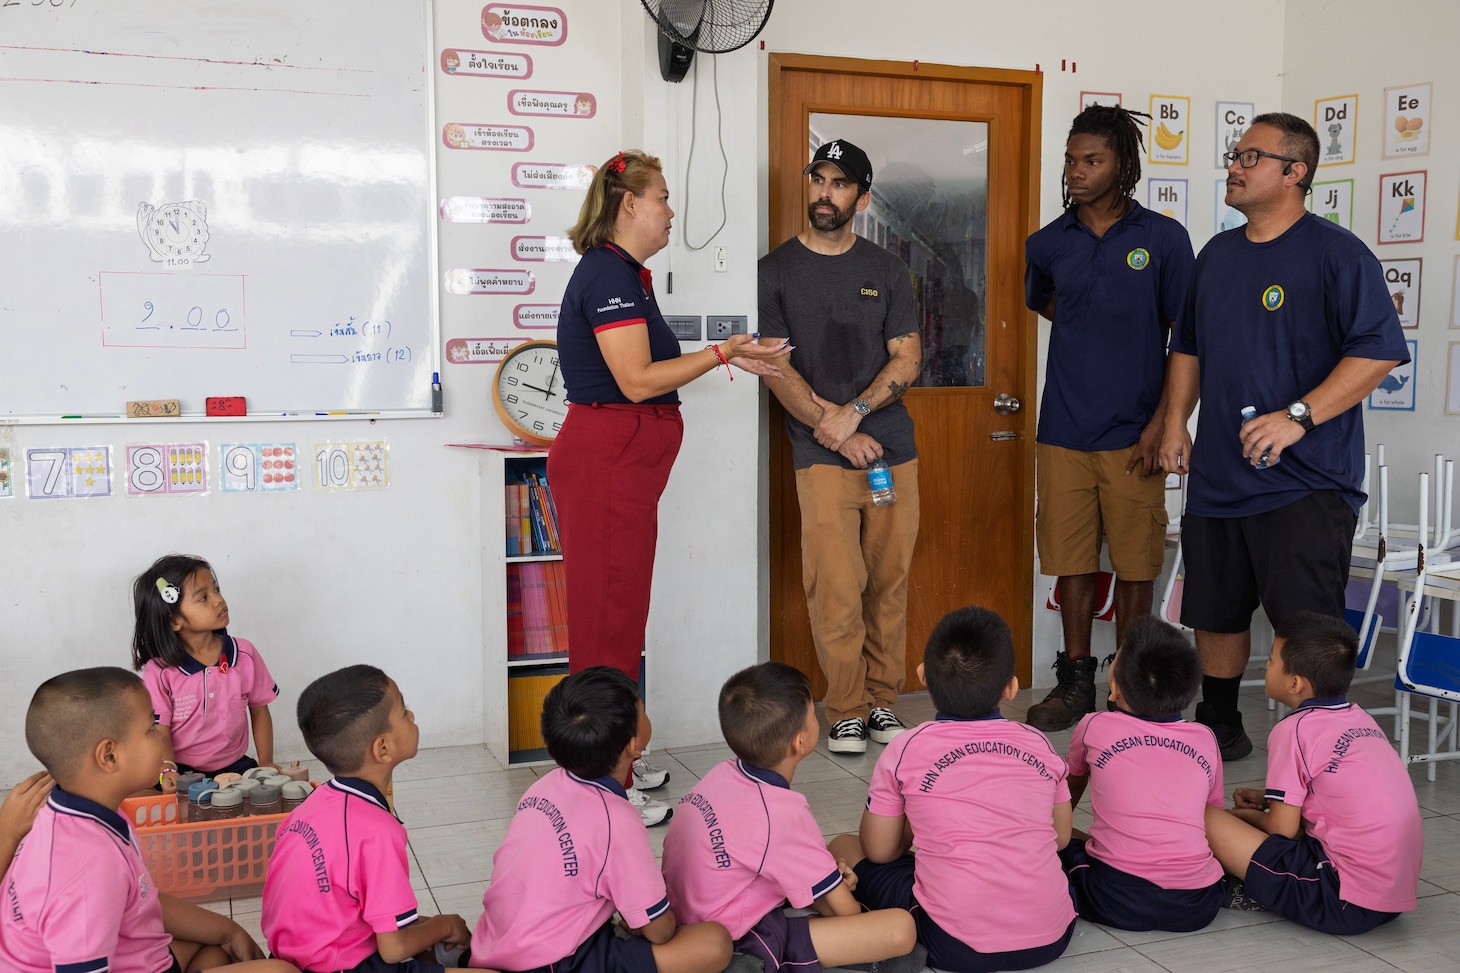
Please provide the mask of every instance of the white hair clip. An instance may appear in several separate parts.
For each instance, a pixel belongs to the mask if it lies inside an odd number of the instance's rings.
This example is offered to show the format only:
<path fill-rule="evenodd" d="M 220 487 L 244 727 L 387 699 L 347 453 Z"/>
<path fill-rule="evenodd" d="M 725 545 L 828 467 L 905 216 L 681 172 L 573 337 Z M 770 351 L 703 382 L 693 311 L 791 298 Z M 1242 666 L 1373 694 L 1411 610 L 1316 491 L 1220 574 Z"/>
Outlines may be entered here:
<path fill-rule="evenodd" d="M 180 589 L 162 577 L 158 577 L 155 583 L 162 600 L 170 605 L 177 603 L 180 597 Z"/>

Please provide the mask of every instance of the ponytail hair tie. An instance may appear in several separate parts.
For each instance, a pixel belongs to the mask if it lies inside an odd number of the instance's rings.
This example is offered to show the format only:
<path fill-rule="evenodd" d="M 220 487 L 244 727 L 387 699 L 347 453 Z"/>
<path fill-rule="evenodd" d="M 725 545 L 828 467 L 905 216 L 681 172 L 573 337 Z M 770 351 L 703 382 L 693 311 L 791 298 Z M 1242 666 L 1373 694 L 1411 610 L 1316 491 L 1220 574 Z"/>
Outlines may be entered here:
<path fill-rule="evenodd" d="M 180 591 L 178 587 L 169 582 L 166 578 L 158 577 L 155 584 L 160 596 L 164 602 L 170 605 L 176 604 L 179 600 L 180 596 Z"/>
<path fill-rule="evenodd" d="M 626 163 L 623 152 L 619 151 L 615 157 L 605 166 L 608 170 L 617 174 L 621 174 L 625 171 Z"/>

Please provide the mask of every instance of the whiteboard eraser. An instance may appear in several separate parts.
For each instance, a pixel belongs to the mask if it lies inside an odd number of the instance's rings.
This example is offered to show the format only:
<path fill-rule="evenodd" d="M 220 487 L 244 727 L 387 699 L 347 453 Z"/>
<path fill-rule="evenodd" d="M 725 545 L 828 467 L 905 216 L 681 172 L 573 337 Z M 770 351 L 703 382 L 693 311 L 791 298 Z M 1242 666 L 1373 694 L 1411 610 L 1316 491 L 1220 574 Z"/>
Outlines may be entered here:
<path fill-rule="evenodd" d="M 223 397 L 207 397 L 205 404 L 205 415 L 210 416 L 246 416 L 245 397 L 241 396 L 225 396 Z"/>
<path fill-rule="evenodd" d="M 180 417 L 180 401 L 176 398 L 166 400 L 140 400 L 127 402 L 125 415 L 130 418 Z"/>

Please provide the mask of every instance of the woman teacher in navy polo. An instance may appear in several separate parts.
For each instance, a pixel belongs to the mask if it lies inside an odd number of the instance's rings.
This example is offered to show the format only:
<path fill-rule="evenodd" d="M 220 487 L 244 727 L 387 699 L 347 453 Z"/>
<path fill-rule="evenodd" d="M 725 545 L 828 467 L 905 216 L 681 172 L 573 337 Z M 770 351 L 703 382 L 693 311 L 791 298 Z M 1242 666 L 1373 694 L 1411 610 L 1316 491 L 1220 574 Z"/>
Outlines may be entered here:
<path fill-rule="evenodd" d="M 660 313 L 645 262 L 668 244 L 673 214 L 659 160 L 640 151 L 623 151 L 597 169 L 576 224 L 568 232 L 575 250 L 582 255 L 563 296 L 557 333 L 559 360 L 570 410 L 549 452 L 548 475 L 559 516 L 566 577 L 571 672 L 599 664 L 614 666 L 637 680 L 648 612 L 657 532 L 657 506 L 681 443 L 683 430 L 677 388 L 731 363 L 762 376 L 780 373 L 773 361 L 789 354 L 789 347 L 762 347 L 753 335 L 738 335 L 686 355 Z"/>

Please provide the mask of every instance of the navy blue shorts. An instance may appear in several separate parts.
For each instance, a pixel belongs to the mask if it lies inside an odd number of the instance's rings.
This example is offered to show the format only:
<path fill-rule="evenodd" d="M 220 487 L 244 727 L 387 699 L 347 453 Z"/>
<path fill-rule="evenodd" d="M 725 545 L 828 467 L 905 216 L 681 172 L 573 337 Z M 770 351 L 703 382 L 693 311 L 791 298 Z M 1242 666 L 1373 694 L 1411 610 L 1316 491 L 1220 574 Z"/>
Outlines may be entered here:
<path fill-rule="evenodd" d="M 1354 935 L 1367 932 L 1397 917 L 1398 913 L 1373 911 L 1344 901 L 1341 897 L 1341 879 L 1320 842 L 1308 835 L 1291 838 L 1271 834 L 1254 853 L 1244 881 L 1247 894 L 1269 911 L 1321 932 L 1337 935 Z"/>
<path fill-rule="evenodd" d="M 819 973 L 821 966 L 810 935 L 810 919 L 807 915 L 789 916 L 779 908 L 768 913 L 743 936 L 734 943 L 734 951 L 760 959 L 766 973 L 774 973 L 784 965 L 795 966 L 800 973 Z"/>
<path fill-rule="evenodd" d="M 257 761 L 246 754 L 227 766 L 211 770 L 199 767 L 195 767 L 179 763 L 178 768 L 179 773 L 199 772 L 210 778 L 215 777 L 219 774 L 226 773 L 236 773 L 241 774 L 258 766 Z"/>
<path fill-rule="evenodd" d="M 1059 938 L 1046 946 L 999 952 L 979 952 L 945 931 L 924 910 L 913 895 L 914 871 L 914 855 L 906 855 L 884 865 L 864 859 L 854 867 L 858 881 L 853 893 L 857 900 L 871 909 L 902 908 L 912 913 L 917 927 L 917 939 L 927 949 L 929 966 L 952 973 L 991 973 L 1004 970 L 1024 970 L 1048 964 L 1063 954 L 1071 939 L 1076 920 L 1072 920 Z"/>
<path fill-rule="evenodd" d="M 161 973 L 184 973 L 180 964 L 176 956 L 172 954 L 172 962 L 170 967 Z"/>
<path fill-rule="evenodd" d="M 611 921 L 601 926 L 571 954 L 556 962 L 521 973 L 657 973 L 657 964 L 654 958 L 652 944 L 640 936 L 628 936 L 621 938 L 615 934 Z"/>
<path fill-rule="evenodd" d="M 1086 920 L 1117 928 L 1136 931 L 1155 930 L 1186 932 L 1202 929 L 1215 918 L 1225 899 L 1225 879 L 1219 879 L 1211 886 L 1194 889 L 1166 889 L 1141 877 L 1125 872 L 1089 855 L 1083 839 L 1072 839 L 1059 856 L 1069 878 L 1077 913 Z"/>
<path fill-rule="evenodd" d="M 408 959 L 398 963 L 386 963 L 376 951 L 355 967 L 339 973 L 444 973 L 445 968 L 433 960 Z M 335 971 L 318 971 L 318 973 L 335 973 Z M 306 969 L 303 973 L 313 973 Z"/>

